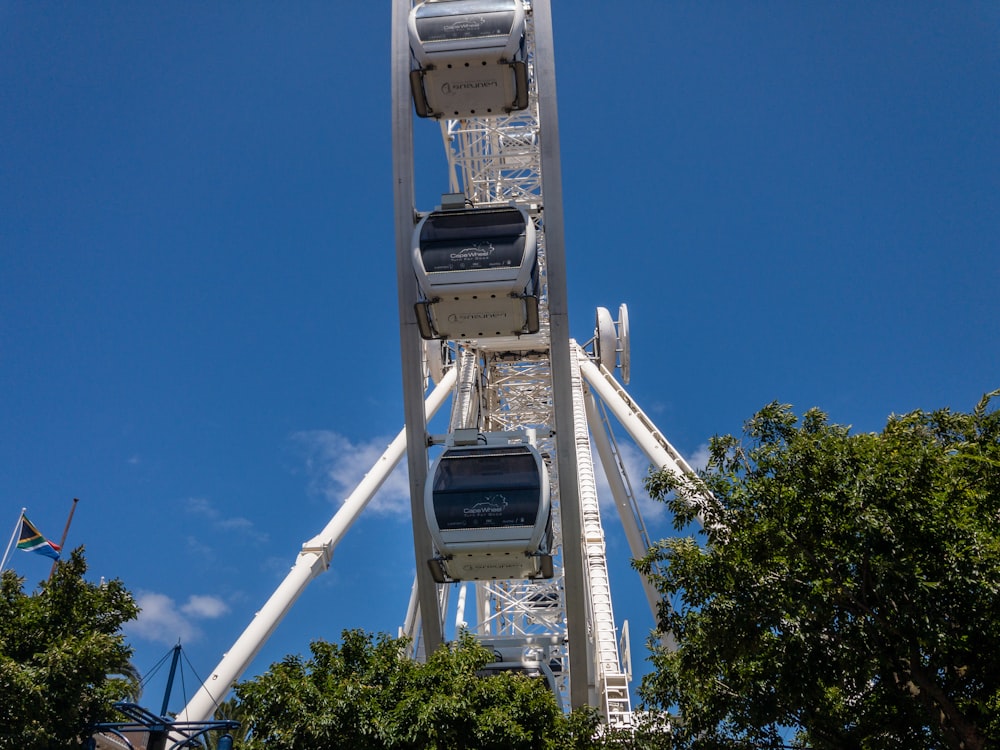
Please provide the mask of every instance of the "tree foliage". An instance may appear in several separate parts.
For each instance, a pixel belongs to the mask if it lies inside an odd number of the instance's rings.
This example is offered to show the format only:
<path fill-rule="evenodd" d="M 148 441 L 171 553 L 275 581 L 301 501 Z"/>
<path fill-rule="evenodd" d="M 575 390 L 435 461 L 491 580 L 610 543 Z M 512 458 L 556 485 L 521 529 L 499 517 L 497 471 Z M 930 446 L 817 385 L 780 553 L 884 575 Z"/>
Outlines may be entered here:
<path fill-rule="evenodd" d="M 123 584 L 117 579 L 96 585 L 83 580 L 87 569 L 82 548 L 76 549 L 66 561 L 57 563 L 53 576 L 31 595 L 23 593 L 23 580 L 10 570 L 3 572 L 0 584 L 0 749 L 37 750 L 78 747 L 90 723 L 113 718 L 113 703 L 135 694 L 138 687 L 130 659 L 132 653 L 119 630 L 122 624 L 136 617 L 139 610 Z"/>
<path fill-rule="evenodd" d="M 213 715 L 214 720 L 225 720 L 238 722 L 240 726 L 234 729 L 211 730 L 207 735 L 208 739 L 208 747 L 213 748 L 217 746 L 221 736 L 228 735 L 233 738 L 237 748 L 241 746 L 239 742 L 246 739 L 248 735 L 247 728 L 248 724 L 244 706 L 234 694 L 226 700 L 218 704 Z"/>
<path fill-rule="evenodd" d="M 597 721 L 593 713 L 562 714 L 551 691 L 539 680 L 516 674 L 501 674 L 485 678 L 475 674 L 494 657 L 469 635 L 436 651 L 424 664 L 405 657 L 406 640 L 381 635 L 375 638 L 358 630 L 343 631 L 341 645 L 320 641 L 312 642 L 308 659 L 290 655 L 260 676 L 235 686 L 250 735 L 242 746 L 247 750 L 299 750 L 303 748 L 321 750 L 557 750 L 572 748 L 588 750 L 599 746 L 593 738 Z"/>
<path fill-rule="evenodd" d="M 677 651 L 655 650 L 656 671 L 645 679 L 641 692 L 650 704 L 678 711 L 674 747 L 781 747 L 788 727 L 798 731 L 797 744 L 814 748 L 988 748 L 1000 741 L 1000 416 L 989 405 L 998 392 L 986 396 L 971 413 L 918 411 L 890 418 L 881 434 L 852 434 L 815 409 L 798 419 L 787 406 L 771 403 L 747 422 L 743 435 L 713 438 L 708 466 L 698 480 L 679 481 L 663 472 L 650 475 L 648 489 L 672 508 L 679 529 L 701 516 L 703 539 L 688 536 L 661 541 L 640 564 L 676 608 L 662 607 L 658 626 L 675 634 Z"/>

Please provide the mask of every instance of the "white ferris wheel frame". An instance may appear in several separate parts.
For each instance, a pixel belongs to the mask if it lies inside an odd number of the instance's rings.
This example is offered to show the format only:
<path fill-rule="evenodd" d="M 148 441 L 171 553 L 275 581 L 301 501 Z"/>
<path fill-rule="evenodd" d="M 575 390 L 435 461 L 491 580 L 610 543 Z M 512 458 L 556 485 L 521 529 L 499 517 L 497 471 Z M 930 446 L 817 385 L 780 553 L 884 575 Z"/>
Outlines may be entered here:
<path fill-rule="evenodd" d="M 601 361 L 570 338 L 567 305 L 561 178 L 550 0 L 528 1 L 527 48 L 531 92 L 529 109 L 497 118 L 442 121 L 440 125 L 448 166 L 448 192 L 462 193 L 476 205 L 514 202 L 528 209 L 536 224 L 542 280 L 539 333 L 524 338 L 443 343 L 452 363 L 426 360 L 437 344 L 422 341 L 414 312 L 417 295 L 411 260 L 411 238 L 420 215 L 416 206 L 412 99 L 408 83 L 411 63 L 407 23 L 413 0 L 393 0 L 392 39 L 393 170 L 400 339 L 405 426 L 323 530 L 302 546 L 294 566 L 181 713 L 177 721 L 201 721 L 209 718 L 313 578 L 329 568 L 333 550 L 404 455 L 407 461 L 417 575 L 401 632 L 412 639 L 414 657 L 421 658 L 444 642 L 445 618 L 456 592 L 455 621 L 495 649 L 539 649 L 554 666 L 557 691 L 567 707 L 599 707 L 607 723 L 627 726 L 631 723 L 630 675 L 626 622 L 619 633 L 614 617 L 592 447 L 602 463 L 633 558 L 643 555 L 651 545 L 609 430 L 607 411 L 614 415 L 654 466 L 688 477 L 695 473 L 613 376 L 614 362 Z M 551 464 L 556 575 L 552 580 L 435 583 L 427 564 L 434 551 L 423 508 L 429 458 L 428 420 L 451 398 L 450 430 L 473 425 L 491 431 L 530 429 Z M 642 582 L 654 617 L 660 597 L 648 581 Z M 468 583 L 474 585 L 473 605 L 468 605 Z M 428 380 L 437 382 L 428 394 Z"/>

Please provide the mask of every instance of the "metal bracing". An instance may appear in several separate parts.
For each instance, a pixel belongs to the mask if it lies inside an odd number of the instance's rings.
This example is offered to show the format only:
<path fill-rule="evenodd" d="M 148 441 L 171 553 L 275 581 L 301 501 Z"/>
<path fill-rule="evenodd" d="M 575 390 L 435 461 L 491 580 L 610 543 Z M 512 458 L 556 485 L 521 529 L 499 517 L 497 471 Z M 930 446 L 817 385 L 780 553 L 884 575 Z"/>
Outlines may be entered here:
<path fill-rule="evenodd" d="M 560 518 L 560 471 L 555 461 L 554 415 L 552 399 L 551 369 L 548 357 L 535 353 L 525 359 L 511 353 L 504 354 L 490 353 L 484 357 L 484 426 L 489 431 L 528 429 L 534 432 L 537 447 L 545 459 L 550 472 L 556 577 L 547 581 L 492 581 L 477 583 L 478 621 L 476 632 L 483 639 L 492 642 L 499 640 L 512 646 L 520 645 L 524 648 L 538 646 L 534 639 L 543 638 L 546 661 L 559 665 L 554 671 L 557 689 L 565 702 L 569 703 L 570 691 L 568 676 L 565 585 L 561 551 L 563 534 Z"/>
<path fill-rule="evenodd" d="M 526 47 L 529 76 L 529 109 L 506 116 L 468 120 L 445 120 L 441 124 L 453 192 L 462 192 L 476 204 L 516 202 L 525 206 L 538 204 L 542 197 L 541 160 L 541 124 L 539 119 L 537 77 L 535 67 L 536 49 L 533 17 L 529 14 L 526 32 Z"/>
<path fill-rule="evenodd" d="M 502 359 L 491 355 L 486 362 L 486 381 L 484 389 L 484 411 L 488 430 L 505 430 L 531 427 L 551 431 L 553 423 L 551 396 L 551 373 L 550 364 L 547 357 L 533 357 L 529 359 Z"/>
<path fill-rule="evenodd" d="M 478 359 L 472 351 L 463 348 L 459 353 L 455 367 L 458 372 L 449 425 L 449 431 L 465 428 L 476 427 L 479 423 L 479 418 L 481 411 L 480 387 L 481 381 L 481 367 Z"/>
<path fill-rule="evenodd" d="M 542 181 L 540 171 L 540 145 L 537 107 L 533 106 L 529 112 L 497 118 L 481 126 L 466 120 L 453 120 L 443 124 L 443 133 L 448 149 L 449 164 L 454 183 L 476 204 L 516 202 L 523 205 L 530 205 L 540 202 L 542 195 Z"/>

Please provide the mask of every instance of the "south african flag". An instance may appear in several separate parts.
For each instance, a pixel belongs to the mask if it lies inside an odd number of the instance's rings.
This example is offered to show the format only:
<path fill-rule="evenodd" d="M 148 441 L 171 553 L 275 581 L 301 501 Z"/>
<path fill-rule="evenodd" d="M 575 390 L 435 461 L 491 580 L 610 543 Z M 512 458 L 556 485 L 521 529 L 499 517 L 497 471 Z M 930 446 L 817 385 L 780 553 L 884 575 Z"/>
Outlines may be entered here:
<path fill-rule="evenodd" d="M 22 521 L 19 540 L 17 548 L 25 551 L 36 552 L 56 560 L 60 558 L 60 546 L 46 539 L 26 517 L 22 515 Z"/>

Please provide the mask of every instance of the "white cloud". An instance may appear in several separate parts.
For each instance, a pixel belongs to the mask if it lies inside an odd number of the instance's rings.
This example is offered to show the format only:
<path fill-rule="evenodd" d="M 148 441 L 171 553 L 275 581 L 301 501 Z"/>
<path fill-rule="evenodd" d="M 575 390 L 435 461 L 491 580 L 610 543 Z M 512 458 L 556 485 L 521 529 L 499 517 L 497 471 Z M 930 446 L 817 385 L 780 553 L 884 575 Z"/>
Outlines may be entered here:
<path fill-rule="evenodd" d="M 217 597 L 205 595 L 193 595 L 180 607 L 170 596 L 154 592 L 139 592 L 136 597 L 136 601 L 141 610 L 138 618 L 124 626 L 126 634 L 146 640 L 167 645 L 197 641 L 202 635 L 200 628 L 196 625 L 196 620 L 215 619 L 230 611 L 228 605 Z"/>
<path fill-rule="evenodd" d="M 385 437 L 356 443 L 333 431 L 320 430 L 297 432 L 291 437 L 306 450 L 306 466 L 310 483 L 310 490 L 338 505 L 342 504 L 368 472 L 373 468 L 391 440 Z M 404 460 L 392 471 L 371 501 L 368 507 L 373 511 L 385 515 L 410 516 L 409 486 Z"/>
<path fill-rule="evenodd" d="M 221 531 L 238 533 L 242 537 L 261 544 L 266 543 L 269 537 L 267 533 L 257 531 L 252 521 L 242 516 L 226 517 L 220 512 L 210 500 L 200 497 L 191 497 L 186 500 L 185 505 L 187 513 L 206 519 L 211 527 Z"/>
<path fill-rule="evenodd" d="M 691 456 L 687 457 L 688 463 L 697 471 L 704 470 L 707 466 L 710 455 L 709 445 L 706 442 L 698 447 Z"/>
<path fill-rule="evenodd" d="M 211 519 L 215 519 L 219 516 L 218 512 L 206 498 L 196 497 L 191 497 L 186 500 L 185 505 L 187 511 L 192 514 L 202 516 Z"/>
<path fill-rule="evenodd" d="M 192 595 L 188 600 L 181 608 L 181 612 L 190 617 L 200 619 L 215 619 L 229 612 L 229 606 L 217 597 L 205 595 Z"/>

